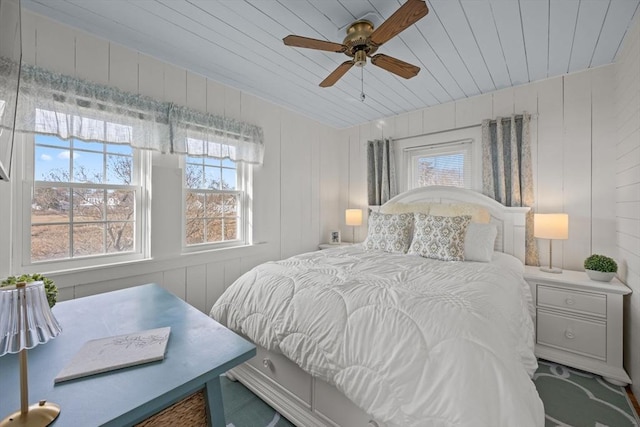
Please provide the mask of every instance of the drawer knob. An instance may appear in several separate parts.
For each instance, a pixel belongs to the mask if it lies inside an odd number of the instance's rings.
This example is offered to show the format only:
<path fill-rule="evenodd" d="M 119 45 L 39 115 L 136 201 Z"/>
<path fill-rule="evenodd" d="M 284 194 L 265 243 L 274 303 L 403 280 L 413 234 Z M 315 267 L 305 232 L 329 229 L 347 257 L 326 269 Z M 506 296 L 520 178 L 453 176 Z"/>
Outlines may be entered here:
<path fill-rule="evenodd" d="M 566 298 L 565 303 L 569 306 L 573 306 L 575 304 L 575 300 L 569 297 L 570 298 Z"/>
<path fill-rule="evenodd" d="M 575 338 L 575 334 L 570 330 L 566 330 L 565 333 L 565 337 L 568 339 L 573 339 Z"/>
<path fill-rule="evenodd" d="M 269 358 L 264 358 L 263 361 L 263 366 L 267 369 L 273 372 L 274 371 L 274 367 L 273 364 Z"/>

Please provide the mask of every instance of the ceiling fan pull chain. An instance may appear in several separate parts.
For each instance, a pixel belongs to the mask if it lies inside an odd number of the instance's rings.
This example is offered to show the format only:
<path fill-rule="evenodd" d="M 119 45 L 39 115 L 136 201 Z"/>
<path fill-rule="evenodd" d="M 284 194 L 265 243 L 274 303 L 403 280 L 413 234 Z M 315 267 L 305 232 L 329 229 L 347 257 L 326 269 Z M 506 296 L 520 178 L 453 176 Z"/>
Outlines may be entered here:
<path fill-rule="evenodd" d="M 361 102 L 364 102 L 365 100 L 364 88 L 363 77 L 364 71 L 364 67 L 360 67 L 361 71 L 361 91 L 360 98 Z"/>

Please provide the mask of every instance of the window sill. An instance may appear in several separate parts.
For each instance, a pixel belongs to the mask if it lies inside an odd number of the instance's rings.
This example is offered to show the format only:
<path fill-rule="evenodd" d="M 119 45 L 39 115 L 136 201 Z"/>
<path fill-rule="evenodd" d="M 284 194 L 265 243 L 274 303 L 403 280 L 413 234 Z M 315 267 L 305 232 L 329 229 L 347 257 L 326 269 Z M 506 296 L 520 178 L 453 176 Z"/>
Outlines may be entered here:
<path fill-rule="evenodd" d="M 106 280 L 113 280 L 156 273 L 169 270 L 205 264 L 212 262 L 222 262 L 242 257 L 258 255 L 268 250 L 270 245 L 266 242 L 254 243 L 254 244 L 211 249 L 196 252 L 184 253 L 177 256 L 166 256 L 159 258 L 150 258 L 96 265 L 70 269 L 43 271 L 37 271 L 56 281 L 57 287 L 62 288 L 71 287 Z"/>

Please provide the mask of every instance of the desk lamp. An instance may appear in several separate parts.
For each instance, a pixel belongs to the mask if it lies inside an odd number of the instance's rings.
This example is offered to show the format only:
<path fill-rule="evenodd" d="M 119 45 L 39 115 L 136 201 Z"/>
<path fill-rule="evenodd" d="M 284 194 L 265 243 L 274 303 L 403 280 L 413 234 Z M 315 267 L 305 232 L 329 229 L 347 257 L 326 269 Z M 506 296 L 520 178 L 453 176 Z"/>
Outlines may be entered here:
<path fill-rule="evenodd" d="M 540 267 L 541 272 L 542 271 L 553 273 L 562 273 L 562 269 L 557 267 L 552 267 L 552 244 L 553 240 L 564 240 L 568 239 L 568 214 L 557 213 L 559 214 L 534 214 L 534 237 L 545 239 L 549 239 L 549 267 Z"/>
<path fill-rule="evenodd" d="M 28 406 L 27 351 L 39 344 L 43 344 L 60 334 L 61 328 L 50 309 L 47 299 L 43 282 L 20 282 L 13 286 L 0 287 L 0 357 L 10 353 L 19 353 L 21 406 L 19 410 L 0 421 L 0 427 L 15 426 L 47 426 L 57 418 L 60 412 L 60 406 L 41 399 L 38 403 Z"/>
<path fill-rule="evenodd" d="M 345 214 L 345 221 L 346 225 L 352 227 L 352 243 L 355 243 L 355 227 L 362 225 L 362 209 L 346 209 Z"/>

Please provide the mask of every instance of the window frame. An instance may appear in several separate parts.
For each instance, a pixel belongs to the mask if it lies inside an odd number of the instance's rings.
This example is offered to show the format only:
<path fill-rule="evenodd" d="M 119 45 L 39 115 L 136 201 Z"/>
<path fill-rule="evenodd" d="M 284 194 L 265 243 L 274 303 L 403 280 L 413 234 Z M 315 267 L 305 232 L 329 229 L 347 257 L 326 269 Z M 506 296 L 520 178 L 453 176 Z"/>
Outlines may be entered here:
<path fill-rule="evenodd" d="M 245 246 L 252 244 L 253 232 L 251 225 L 252 223 L 252 208 L 253 169 L 252 165 L 241 162 L 236 162 L 236 190 L 196 189 L 189 188 L 185 185 L 186 175 L 187 158 L 192 157 L 196 158 L 199 156 L 190 156 L 186 154 L 180 156 L 180 166 L 182 171 L 181 178 L 182 193 L 181 202 L 181 244 L 183 253 L 194 253 L 212 250 Z M 239 199 L 238 220 L 239 224 L 238 228 L 239 238 L 232 240 L 225 240 L 217 242 L 207 242 L 187 244 L 186 233 L 187 226 L 186 207 L 186 199 L 189 192 L 208 194 L 237 194 Z"/>
<path fill-rule="evenodd" d="M 408 176 L 409 172 L 407 169 L 408 163 L 405 150 L 420 147 L 434 146 L 464 140 L 471 140 L 472 150 L 472 168 L 473 166 L 471 188 L 473 191 L 482 192 L 482 132 L 482 126 L 479 124 L 454 129 L 432 132 L 411 136 L 400 137 L 393 140 L 398 188 L 398 192 L 403 192 L 408 190 L 409 181 Z"/>
<path fill-rule="evenodd" d="M 466 138 L 461 140 L 431 144 L 412 147 L 404 149 L 404 155 L 407 174 L 406 175 L 407 180 L 406 184 L 408 190 L 420 187 L 417 183 L 419 174 L 417 159 L 425 157 L 434 157 L 460 154 L 464 154 L 463 171 L 463 180 L 464 184 L 462 188 L 472 189 L 474 185 L 474 170 L 473 139 Z"/>
<path fill-rule="evenodd" d="M 60 271 L 87 268 L 96 268 L 119 263 L 150 259 L 150 210 L 151 156 L 149 152 L 131 147 L 133 156 L 132 185 L 38 181 L 35 176 L 36 133 L 20 135 L 21 143 L 16 153 L 22 165 L 20 178 L 14 181 L 15 209 L 14 213 L 18 223 L 16 228 L 18 236 L 14 241 L 13 260 L 14 270 L 29 273 L 48 271 Z M 115 189 L 132 188 L 135 192 L 135 214 L 134 251 L 105 253 L 39 261 L 31 261 L 31 234 L 32 228 L 31 213 L 34 190 L 38 188 L 54 187 Z M 69 223 L 73 224 L 71 217 Z"/>

